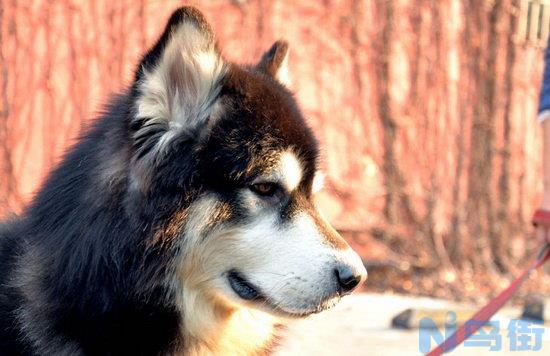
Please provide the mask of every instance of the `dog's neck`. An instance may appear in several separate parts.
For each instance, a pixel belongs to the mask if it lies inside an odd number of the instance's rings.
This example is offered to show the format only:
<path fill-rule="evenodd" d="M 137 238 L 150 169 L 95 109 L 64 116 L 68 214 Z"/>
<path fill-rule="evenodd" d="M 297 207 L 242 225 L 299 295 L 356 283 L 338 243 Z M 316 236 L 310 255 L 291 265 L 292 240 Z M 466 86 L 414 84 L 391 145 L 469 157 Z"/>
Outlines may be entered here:
<path fill-rule="evenodd" d="M 252 355 L 261 353 L 270 347 L 270 342 L 274 337 L 275 326 L 279 320 L 275 317 L 261 311 L 244 307 L 227 306 L 215 301 L 211 298 L 207 298 L 198 295 L 194 296 L 187 294 L 191 299 L 184 302 L 184 307 L 182 315 L 182 327 L 183 347 L 182 354 L 189 355 L 206 355 L 210 354 L 231 355 Z"/>

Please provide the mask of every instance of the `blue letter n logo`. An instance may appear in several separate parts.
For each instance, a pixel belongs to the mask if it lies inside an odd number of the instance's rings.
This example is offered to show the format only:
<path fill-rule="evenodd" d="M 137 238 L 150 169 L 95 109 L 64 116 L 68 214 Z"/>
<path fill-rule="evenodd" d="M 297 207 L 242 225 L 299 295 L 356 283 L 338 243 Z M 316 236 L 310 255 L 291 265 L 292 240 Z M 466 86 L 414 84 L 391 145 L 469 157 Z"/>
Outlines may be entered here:
<path fill-rule="evenodd" d="M 419 320 L 419 351 L 422 353 L 428 353 L 433 349 L 432 344 L 432 338 L 434 342 L 434 347 L 443 343 L 445 339 L 450 337 L 456 330 L 456 314 L 453 312 L 449 312 L 446 316 L 445 328 L 443 333 L 439 330 L 437 325 L 430 317 L 424 317 Z M 446 353 L 452 350 L 445 350 Z"/>

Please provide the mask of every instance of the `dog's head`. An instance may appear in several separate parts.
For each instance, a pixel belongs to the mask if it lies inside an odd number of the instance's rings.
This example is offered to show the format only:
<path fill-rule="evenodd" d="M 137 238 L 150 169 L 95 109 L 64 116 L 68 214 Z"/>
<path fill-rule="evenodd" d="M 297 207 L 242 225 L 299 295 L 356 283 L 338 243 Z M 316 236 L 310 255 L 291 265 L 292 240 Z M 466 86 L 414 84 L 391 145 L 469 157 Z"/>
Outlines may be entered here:
<path fill-rule="evenodd" d="M 313 203 L 313 194 L 319 180 L 317 144 L 292 95 L 286 87 L 288 48 L 285 42 L 276 42 L 254 66 L 238 66 L 224 60 L 217 49 L 210 26 L 196 9 L 182 8 L 174 13 L 159 41 L 142 60 L 132 91 L 134 110 L 132 122 L 133 155 L 130 173 L 129 196 L 140 196 L 146 212 L 164 217 L 155 234 L 155 243 L 169 244 L 176 255 L 171 282 L 175 289 L 200 291 L 201 296 L 229 305 L 252 305 L 283 315 L 307 315 L 332 305 L 341 295 L 349 293 L 365 279 L 366 271 L 359 257 L 321 215 Z"/>

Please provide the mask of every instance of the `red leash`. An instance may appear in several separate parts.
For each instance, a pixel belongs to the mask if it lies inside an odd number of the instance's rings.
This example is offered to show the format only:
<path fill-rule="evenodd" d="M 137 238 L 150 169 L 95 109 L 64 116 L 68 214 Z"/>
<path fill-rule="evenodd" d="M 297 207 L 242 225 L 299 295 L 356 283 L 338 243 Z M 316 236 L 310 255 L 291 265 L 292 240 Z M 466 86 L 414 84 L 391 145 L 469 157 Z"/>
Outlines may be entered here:
<path fill-rule="evenodd" d="M 452 350 L 463 342 L 472 335 L 490 319 L 511 297 L 532 271 L 543 265 L 546 261 L 550 259 L 550 243 L 546 244 L 530 267 L 519 276 L 503 291 L 499 295 L 493 299 L 466 322 L 462 325 L 448 338 L 436 348 L 425 356 L 438 356 L 448 351 Z M 535 213 L 534 224 L 540 223 L 537 218 L 537 213 Z"/>

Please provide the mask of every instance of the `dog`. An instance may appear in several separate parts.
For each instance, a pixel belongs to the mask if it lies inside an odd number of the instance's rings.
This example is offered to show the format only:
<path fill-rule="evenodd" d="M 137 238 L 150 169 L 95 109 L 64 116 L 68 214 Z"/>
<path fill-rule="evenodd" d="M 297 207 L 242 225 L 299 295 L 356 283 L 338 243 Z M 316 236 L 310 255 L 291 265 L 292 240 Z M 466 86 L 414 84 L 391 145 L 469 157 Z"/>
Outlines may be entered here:
<path fill-rule="evenodd" d="M 321 215 L 312 202 L 320 179 L 318 144 L 287 85 L 288 43 L 278 40 L 255 65 L 241 66 L 227 61 L 221 54 L 209 24 L 197 9 L 186 6 L 175 11 L 155 45 L 143 56 L 130 86 L 108 103 L 105 111 L 66 154 L 22 214 L 1 225 L 0 239 L 0 353 L 8 355 L 116 355 L 217 354 L 242 355 L 268 352 L 278 325 L 290 318 L 302 317 L 328 309 L 366 280 L 366 271 L 360 258 Z"/>

